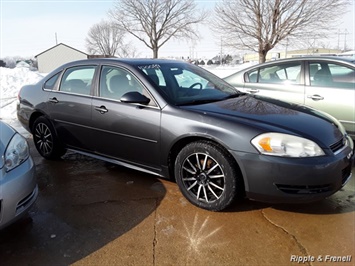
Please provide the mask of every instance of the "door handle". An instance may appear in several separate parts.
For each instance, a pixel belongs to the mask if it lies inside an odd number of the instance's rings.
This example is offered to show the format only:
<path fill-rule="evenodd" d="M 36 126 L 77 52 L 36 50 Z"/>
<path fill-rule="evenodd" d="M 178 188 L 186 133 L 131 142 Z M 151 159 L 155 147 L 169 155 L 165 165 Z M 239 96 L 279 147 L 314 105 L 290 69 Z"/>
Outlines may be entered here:
<path fill-rule="evenodd" d="M 260 91 L 257 89 L 248 88 L 244 90 L 247 91 L 245 92 L 251 93 L 254 94 L 252 93 L 257 93 Z"/>
<path fill-rule="evenodd" d="M 316 95 L 308 95 L 307 98 L 317 101 L 322 100 L 325 98 L 322 96 L 318 95 L 314 94 Z"/>
<path fill-rule="evenodd" d="M 49 98 L 49 102 L 54 103 L 58 103 L 59 102 L 56 97 L 52 97 L 54 98 Z"/>
<path fill-rule="evenodd" d="M 95 106 L 95 110 L 101 113 L 102 114 L 107 113 L 108 112 L 108 108 L 107 110 L 106 107 L 102 105 L 103 106 Z"/>

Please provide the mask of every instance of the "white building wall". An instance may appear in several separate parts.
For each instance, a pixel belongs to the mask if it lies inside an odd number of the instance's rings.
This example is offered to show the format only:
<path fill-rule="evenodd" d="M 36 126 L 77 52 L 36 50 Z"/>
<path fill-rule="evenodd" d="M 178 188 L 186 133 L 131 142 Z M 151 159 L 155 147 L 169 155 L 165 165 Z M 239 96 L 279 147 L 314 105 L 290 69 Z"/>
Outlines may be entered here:
<path fill-rule="evenodd" d="M 61 44 L 58 45 L 53 48 L 48 50 L 37 56 L 38 68 L 39 72 L 42 73 L 48 73 L 52 71 L 58 67 L 68 62 L 69 62 L 82 59 L 87 59 L 87 55 L 81 52 Z"/>

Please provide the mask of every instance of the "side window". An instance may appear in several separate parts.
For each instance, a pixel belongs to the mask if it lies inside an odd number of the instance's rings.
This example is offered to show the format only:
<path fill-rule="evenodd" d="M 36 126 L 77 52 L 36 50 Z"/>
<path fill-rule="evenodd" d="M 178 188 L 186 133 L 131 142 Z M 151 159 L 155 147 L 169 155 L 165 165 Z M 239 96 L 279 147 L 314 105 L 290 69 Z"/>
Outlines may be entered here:
<path fill-rule="evenodd" d="M 301 62 L 295 62 L 295 63 L 275 65 L 266 67 L 260 68 L 259 74 L 259 78 L 257 80 L 257 71 L 251 72 L 249 74 L 249 78 L 250 82 L 267 83 L 271 83 L 294 84 L 301 84 Z"/>
<path fill-rule="evenodd" d="M 334 64 L 329 64 L 328 66 L 332 77 L 332 81 L 334 86 L 336 87 L 347 88 L 354 88 L 355 78 L 355 70 L 342 65 Z"/>
<path fill-rule="evenodd" d="M 56 83 L 59 77 L 60 73 L 59 73 L 55 75 L 46 81 L 43 87 L 44 89 L 49 90 L 53 90 Z"/>
<path fill-rule="evenodd" d="M 66 70 L 66 72 L 64 73 L 60 87 L 60 91 L 78 94 L 86 95 L 90 95 L 91 88 L 91 84 L 94 76 L 96 66 L 81 66 L 79 67 L 74 67 Z"/>
<path fill-rule="evenodd" d="M 108 66 L 103 66 L 101 70 L 99 86 L 99 93 L 100 97 L 117 100 L 120 100 L 122 96 L 128 92 L 136 91 L 144 95 L 150 99 L 149 106 L 156 106 L 152 98 L 146 90 L 136 78 L 126 70 L 120 68 Z"/>
<path fill-rule="evenodd" d="M 280 65 L 280 70 L 278 70 L 275 72 L 276 74 L 283 83 L 288 84 L 301 84 L 301 64 L 300 62 L 296 62 L 296 63 Z"/>
<path fill-rule="evenodd" d="M 251 71 L 247 73 L 247 82 L 252 83 L 257 83 L 258 81 L 258 75 L 259 69 L 257 69 L 252 71 Z"/>
<path fill-rule="evenodd" d="M 276 72 L 281 69 L 277 66 L 270 66 L 268 67 L 260 68 L 259 75 L 259 83 L 280 83 L 281 81 L 280 77 L 278 76 Z"/>
<path fill-rule="evenodd" d="M 308 67 L 309 71 L 310 82 L 311 86 L 333 87 L 346 88 L 354 88 L 355 78 L 355 70 L 351 68 L 339 64 L 318 62 L 311 62 Z"/>

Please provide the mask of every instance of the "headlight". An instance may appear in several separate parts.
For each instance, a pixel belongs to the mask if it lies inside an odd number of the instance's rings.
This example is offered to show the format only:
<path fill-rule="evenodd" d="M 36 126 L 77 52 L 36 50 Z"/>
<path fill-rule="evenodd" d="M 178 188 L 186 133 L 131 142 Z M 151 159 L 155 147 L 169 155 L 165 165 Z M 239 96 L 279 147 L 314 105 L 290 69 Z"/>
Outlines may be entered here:
<path fill-rule="evenodd" d="M 324 151 L 314 142 L 310 140 L 303 138 L 291 135 L 279 133 L 264 133 L 254 138 L 251 142 L 253 145 L 260 153 L 268 155 L 288 157 L 313 157 L 325 155 Z"/>
<path fill-rule="evenodd" d="M 26 139 L 20 135 L 21 134 L 16 133 L 11 140 L 6 149 L 5 154 L 5 163 L 6 171 L 9 171 L 16 167 L 26 160 L 29 156 L 29 148 Z"/>

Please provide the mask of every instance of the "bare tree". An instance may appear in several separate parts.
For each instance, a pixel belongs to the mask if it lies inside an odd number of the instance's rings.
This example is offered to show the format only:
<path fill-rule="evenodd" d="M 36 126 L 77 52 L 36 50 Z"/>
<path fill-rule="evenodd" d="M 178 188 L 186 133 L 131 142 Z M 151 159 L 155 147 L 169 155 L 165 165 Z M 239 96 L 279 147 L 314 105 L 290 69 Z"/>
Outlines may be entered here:
<path fill-rule="evenodd" d="M 301 40 L 305 37 L 321 38 L 326 36 L 327 32 L 333 29 L 335 25 L 335 20 L 347 11 L 347 7 L 351 0 L 223 0 L 215 6 L 215 24 L 216 32 L 220 34 L 225 39 L 225 43 L 234 48 L 254 51 L 259 53 L 259 62 L 265 62 L 267 53 L 283 40 L 287 38 L 290 40 Z"/>
<path fill-rule="evenodd" d="M 138 52 L 136 48 L 131 41 L 127 43 L 123 43 L 118 51 L 116 55 L 119 57 L 123 58 L 127 58 L 129 57 L 133 58 L 138 57 L 140 53 Z"/>
<path fill-rule="evenodd" d="M 153 51 L 153 57 L 157 59 L 159 49 L 172 38 L 180 39 L 198 37 L 197 31 L 194 28 L 195 25 L 203 21 L 207 14 L 204 10 L 197 10 L 197 7 L 193 0 L 118 0 L 113 8 L 109 13 L 119 26 L 126 31 L 142 42 Z"/>
<path fill-rule="evenodd" d="M 116 23 L 105 21 L 101 21 L 101 22 L 93 25 L 90 29 L 88 33 L 88 37 L 86 39 L 86 45 L 89 53 L 94 54 L 99 54 L 107 56 L 114 56 L 119 52 L 120 48 L 123 44 L 124 31 L 115 24 Z"/>

